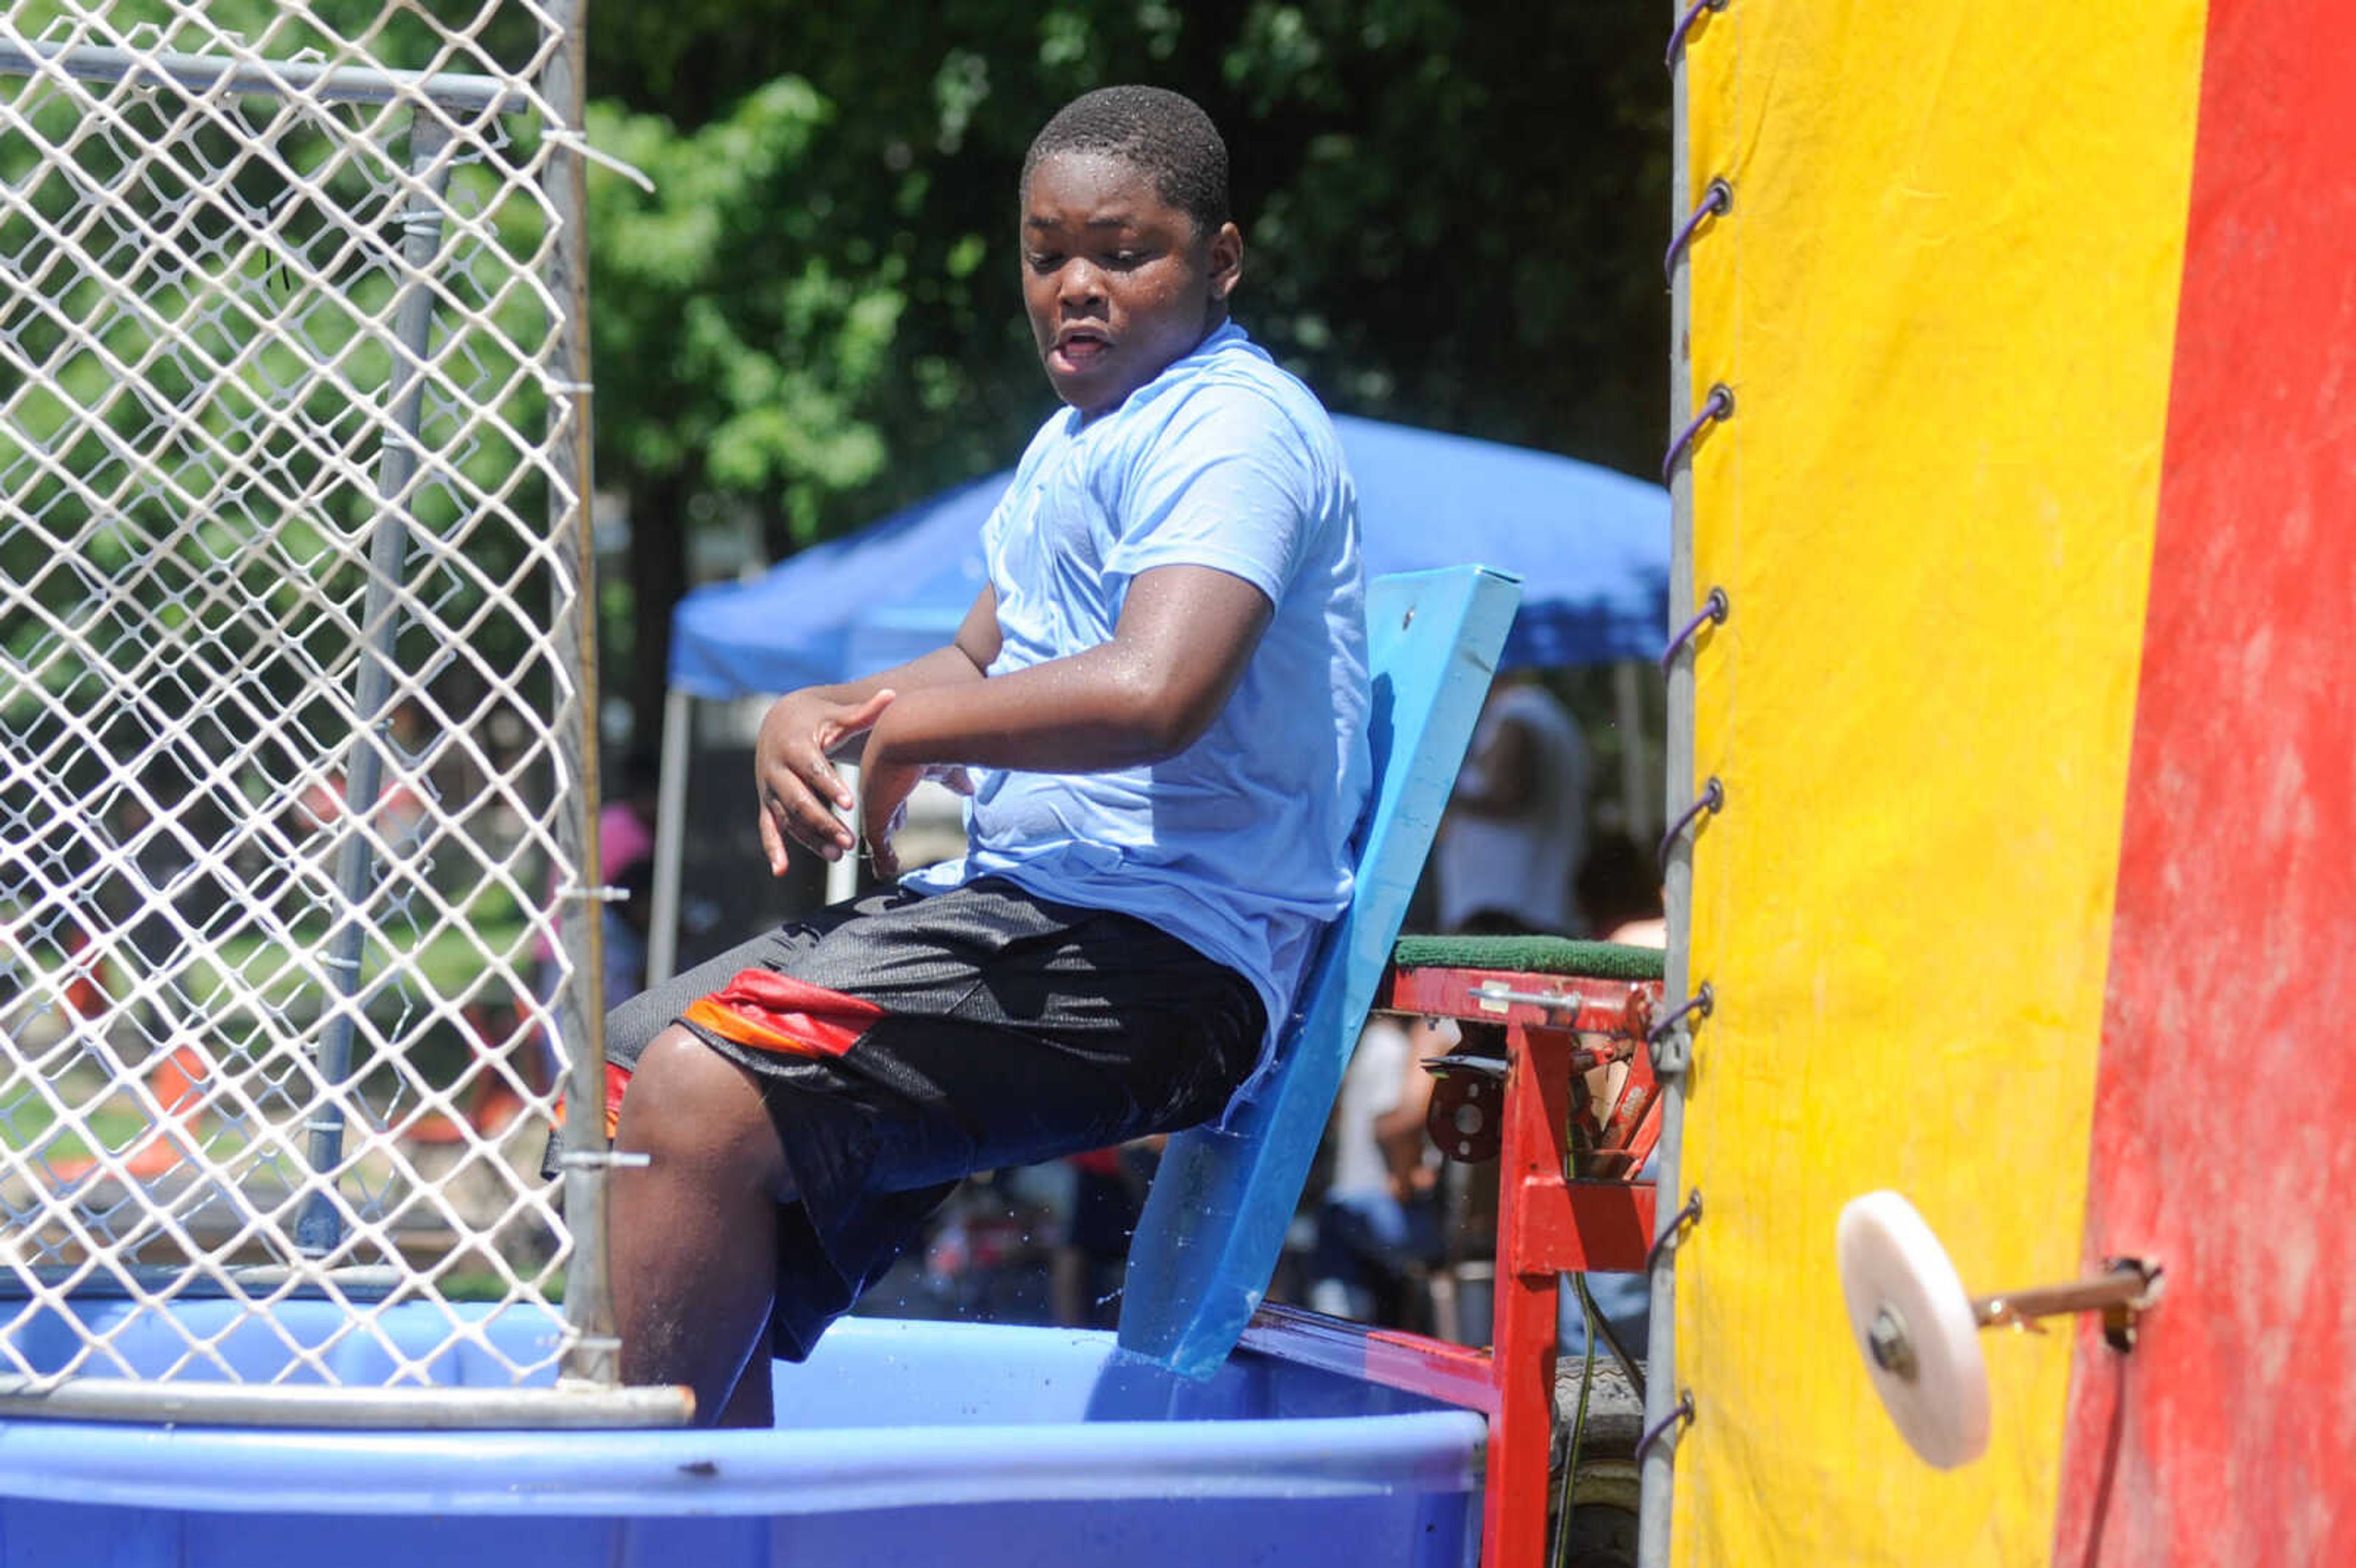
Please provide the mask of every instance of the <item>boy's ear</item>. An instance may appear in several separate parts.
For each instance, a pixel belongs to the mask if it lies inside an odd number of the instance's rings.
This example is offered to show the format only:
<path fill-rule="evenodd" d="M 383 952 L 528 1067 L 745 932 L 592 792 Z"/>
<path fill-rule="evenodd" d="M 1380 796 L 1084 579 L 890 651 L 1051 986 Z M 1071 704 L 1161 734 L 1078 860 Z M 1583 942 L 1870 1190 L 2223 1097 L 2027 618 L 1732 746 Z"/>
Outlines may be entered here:
<path fill-rule="evenodd" d="M 1238 227 L 1229 220 L 1211 238 L 1208 248 L 1207 271 L 1212 295 L 1215 301 L 1225 304 L 1241 280 L 1244 242 Z"/>

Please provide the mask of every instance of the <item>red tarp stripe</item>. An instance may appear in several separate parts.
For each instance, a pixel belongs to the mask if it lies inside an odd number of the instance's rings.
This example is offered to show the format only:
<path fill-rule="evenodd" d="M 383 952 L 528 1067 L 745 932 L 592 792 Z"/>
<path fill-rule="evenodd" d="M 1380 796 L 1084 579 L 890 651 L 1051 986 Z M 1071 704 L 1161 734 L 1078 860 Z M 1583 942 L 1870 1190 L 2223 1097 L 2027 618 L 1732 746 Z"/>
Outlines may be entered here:
<path fill-rule="evenodd" d="M 2057 1564 L 2356 1563 L 2356 1514 L 2340 1496 L 2356 1467 L 2356 1322 L 2340 1272 L 2356 1252 L 2356 1211 L 2341 1200 L 2356 1175 L 2356 1058 L 2337 1037 L 2356 999 L 2356 100 L 2346 44 L 2356 29 L 2351 0 L 2211 0 L 2179 314 L 2090 1154 L 2086 1254 L 2155 1253 L 2168 1269 L 2164 1300 L 2129 1358 L 2109 1351 L 2091 1325 L 2081 1328 L 2056 1539 Z"/>

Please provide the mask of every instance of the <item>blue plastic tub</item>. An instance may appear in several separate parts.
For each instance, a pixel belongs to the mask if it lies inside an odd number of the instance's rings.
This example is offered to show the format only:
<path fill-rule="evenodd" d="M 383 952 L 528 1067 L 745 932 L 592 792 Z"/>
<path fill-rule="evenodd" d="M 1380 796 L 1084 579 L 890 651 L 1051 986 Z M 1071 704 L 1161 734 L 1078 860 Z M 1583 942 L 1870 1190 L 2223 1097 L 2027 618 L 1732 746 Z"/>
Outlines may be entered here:
<path fill-rule="evenodd" d="M 1134 1568 L 1250 1564 L 1468 1564 L 1476 1554 L 1482 1417 L 1367 1383 L 1241 1351 L 1209 1381 L 1179 1380 L 1120 1353 L 1106 1333 L 852 1318 L 836 1326 L 807 1365 L 777 1368 L 778 1429 L 766 1432 L 366 1433 L 18 1420 L 0 1424 L 0 1568 L 520 1568 L 541 1564 L 732 1568 L 1108 1563 Z M 338 1323 L 332 1305 L 292 1302 L 278 1313 L 284 1328 L 316 1344 Z M 506 1313 L 488 1330 L 520 1349 L 549 1334 L 545 1317 Z M 436 1366 L 437 1380 L 480 1381 L 479 1352 L 455 1352 Z M 282 1354 L 266 1330 L 230 1339 L 235 1353 Z M 133 1318 L 118 1341 L 137 1355 L 142 1332 L 181 1342 Z M 127 1307 L 98 1307 L 91 1319 L 132 1317 Z M 382 1318 L 402 1334 L 403 1307 Z M 273 1371 L 237 1362 L 249 1381 Z M 182 1317 L 227 1309 L 198 1304 Z"/>

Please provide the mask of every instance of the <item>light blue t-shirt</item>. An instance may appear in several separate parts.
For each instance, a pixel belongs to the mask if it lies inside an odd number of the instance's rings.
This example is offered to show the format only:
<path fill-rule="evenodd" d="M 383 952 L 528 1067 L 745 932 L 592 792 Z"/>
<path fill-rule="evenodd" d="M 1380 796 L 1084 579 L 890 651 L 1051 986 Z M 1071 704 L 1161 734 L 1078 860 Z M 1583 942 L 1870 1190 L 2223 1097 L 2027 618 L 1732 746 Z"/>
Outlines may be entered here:
<path fill-rule="evenodd" d="M 1353 889 L 1351 842 L 1369 785 L 1367 653 L 1356 495 L 1328 415 L 1307 389 L 1229 323 L 1110 412 L 1087 422 L 1068 408 L 1050 419 L 1032 443 L 982 536 L 1002 639 L 992 677 L 1087 650 L 1111 638 L 1132 578 L 1164 564 L 1208 565 L 1247 580 L 1269 597 L 1275 613 L 1223 713 L 1189 749 L 1160 763 L 1082 775 L 978 769 L 967 812 L 968 854 L 910 875 L 909 884 L 934 891 L 998 874 L 1046 899 L 1136 915 L 1248 976 L 1266 1002 L 1271 1042 L 1290 1017 L 1296 990 L 1326 924 L 1346 906 Z"/>

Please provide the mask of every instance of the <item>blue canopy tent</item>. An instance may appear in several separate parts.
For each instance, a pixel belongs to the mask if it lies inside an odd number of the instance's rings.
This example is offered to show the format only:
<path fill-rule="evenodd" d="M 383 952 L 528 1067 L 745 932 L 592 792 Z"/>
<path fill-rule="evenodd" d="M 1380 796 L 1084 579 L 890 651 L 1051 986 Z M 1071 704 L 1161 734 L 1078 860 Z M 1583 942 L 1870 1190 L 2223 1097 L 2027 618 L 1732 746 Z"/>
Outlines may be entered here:
<path fill-rule="evenodd" d="M 1335 424 L 1360 492 L 1365 561 L 1368 577 L 1476 562 L 1521 576 L 1523 597 L 1501 666 L 1579 667 L 1653 657 L 1664 639 L 1669 562 L 1668 495 L 1659 485 L 1558 454 L 1340 415 Z M 1011 469 L 938 495 L 842 539 L 802 551 L 754 581 L 712 585 L 690 593 L 673 613 L 649 974 L 667 976 L 673 958 L 691 701 L 733 699 L 870 675 L 944 644 L 983 584 L 980 530 L 1012 477 Z"/>
<path fill-rule="evenodd" d="M 1369 577 L 1477 561 L 1521 576 L 1526 595 L 1504 656 L 1504 667 L 1586 665 L 1656 655 L 1663 636 L 1667 575 L 1667 495 L 1659 485 L 1556 454 L 1341 415 L 1334 420 L 1360 490 L 1366 570 Z M 932 497 L 841 539 L 800 552 L 753 581 L 716 584 L 691 592 L 674 612 L 669 684 L 692 697 L 728 699 L 864 676 L 942 645 L 982 586 L 980 530 L 1012 477 L 1010 469 Z"/>

